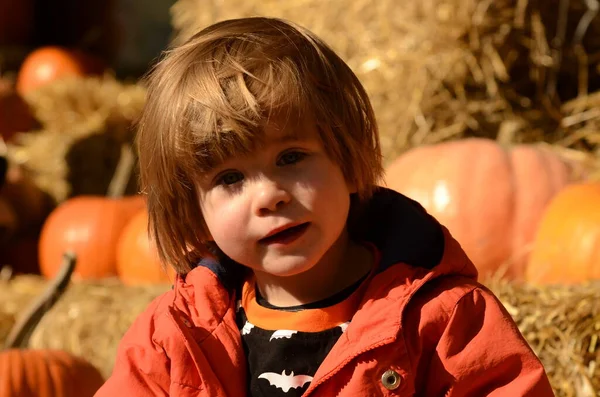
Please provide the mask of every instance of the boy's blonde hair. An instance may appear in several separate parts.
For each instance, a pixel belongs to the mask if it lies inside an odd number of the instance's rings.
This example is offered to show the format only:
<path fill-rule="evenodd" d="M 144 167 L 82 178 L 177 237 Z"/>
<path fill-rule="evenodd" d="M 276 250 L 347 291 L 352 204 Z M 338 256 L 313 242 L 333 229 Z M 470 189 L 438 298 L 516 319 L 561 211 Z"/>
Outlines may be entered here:
<path fill-rule="evenodd" d="M 257 17 L 223 21 L 202 30 L 180 46 L 169 51 L 147 76 L 147 101 L 138 126 L 137 144 L 139 155 L 142 191 L 147 195 L 151 236 L 155 240 L 161 260 L 182 273 L 189 271 L 201 257 L 218 255 L 218 249 L 208 240 L 210 235 L 202 216 L 196 182 L 200 175 L 230 156 L 248 153 L 260 141 L 262 130 L 272 111 L 283 111 L 295 117 L 309 117 L 315 121 L 325 150 L 340 167 L 348 182 L 357 187 L 359 200 L 368 200 L 382 172 L 381 155 L 376 121 L 368 96 L 354 73 L 326 44 L 308 30 L 283 20 Z"/>

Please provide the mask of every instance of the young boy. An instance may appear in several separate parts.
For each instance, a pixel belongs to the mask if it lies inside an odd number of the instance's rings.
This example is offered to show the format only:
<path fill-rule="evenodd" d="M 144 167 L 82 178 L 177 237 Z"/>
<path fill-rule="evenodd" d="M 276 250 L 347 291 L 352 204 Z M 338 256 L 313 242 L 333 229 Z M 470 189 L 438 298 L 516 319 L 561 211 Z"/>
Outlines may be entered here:
<path fill-rule="evenodd" d="M 173 290 L 156 299 L 131 327 L 120 344 L 113 374 L 96 396 L 511 396 L 553 396 L 544 369 L 499 301 L 476 280 L 476 270 L 449 232 L 412 200 L 377 185 L 382 169 L 376 122 L 367 94 L 347 65 L 317 37 L 305 29 L 277 19 L 249 18 L 220 22 L 201 31 L 183 45 L 170 51 L 150 74 L 147 103 L 139 125 L 138 140 L 142 186 L 147 195 L 151 232 L 163 261 L 174 267 L 178 274 Z"/>

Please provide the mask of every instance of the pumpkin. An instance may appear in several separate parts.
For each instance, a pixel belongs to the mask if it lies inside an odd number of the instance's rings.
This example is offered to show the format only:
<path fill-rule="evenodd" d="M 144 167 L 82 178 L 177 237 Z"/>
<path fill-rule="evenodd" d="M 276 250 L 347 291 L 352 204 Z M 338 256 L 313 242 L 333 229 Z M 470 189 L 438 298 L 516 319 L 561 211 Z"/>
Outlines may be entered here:
<path fill-rule="evenodd" d="M 544 209 L 557 192 L 575 178 L 577 165 L 569 162 L 551 149 L 537 145 L 518 145 L 511 147 L 504 147 L 492 140 L 480 138 L 470 138 L 414 148 L 401 155 L 387 166 L 385 183 L 391 188 L 417 201 L 453 234 L 482 275 L 490 275 L 502 271 L 507 279 L 522 279 L 527 258 L 533 238 Z"/>
<path fill-rule="evenodd" d="M 127 196 L 119 198 L 96 196 L 77 196 L 63 202 L 54 210 L 50 214 L 42 227 L 39 245 L 39 262 L 41 274 L 48 278 L 53 278 L 59 270 L 64 252 L 71 250 L 78 256 L 77 265 L 72 277 L 82 279 L 97 279 L 107 277 L 116 276 L 116 248 L 119 237 L 127 222 L 146 204 L 142 196 Z"/>
<path fill-rule="evenodd" d="M 0 134 L 5 142 L 10 142 L 16 132 L 21 132 L 28 131 L 36 127 L 37 123 L 29 107 L 22 97 L 16 92 L 12 84 L 6 79 L 0 78 Z"/>
<path fill-rule="evenodd" d="M 48 46 L 36 49 L 26 57 L 18 73 L 16 87 L 18 93 L 24 96 L 29 92 L 34 90 L 44 85 L 68 76 L 84 76 L 103 73 L 104 67 L 102 62 L 91 55 L 79 50 L 73 49 L 69 49 L 56 46 Z"/>
<path fill-rule="evenodd" d="M 46 350 L 8 349 L 0 353 L 0 395 L 4 397 L 92 397 L 104 382 L 102 375 L 95 367 L 83 359 L 61 350 Z"/>
<path fill-rule="evenodd" d="M 583 183 L 567 186 L 557 194 L 547 207 L 540 222 L 535 238 L 532 251 L 526 271 L 526 281 L 537 284 L 572 284 L 600 278 L 600 183 Z"/>
<path fill-rule="evenodd" d="M 175 276 L 174 270 L 169 266 L 167 271 L 163 267 L 159 258 L 157 250 L 148 235 L 148 215 L 145 209 L 136 214 L 129 222 L 123 231 L 118 243 L 117 250 L 117 272 L 120 280 L 125 284 L 130 285 L 148 283 L 167 283 L 172 282 Z"/>

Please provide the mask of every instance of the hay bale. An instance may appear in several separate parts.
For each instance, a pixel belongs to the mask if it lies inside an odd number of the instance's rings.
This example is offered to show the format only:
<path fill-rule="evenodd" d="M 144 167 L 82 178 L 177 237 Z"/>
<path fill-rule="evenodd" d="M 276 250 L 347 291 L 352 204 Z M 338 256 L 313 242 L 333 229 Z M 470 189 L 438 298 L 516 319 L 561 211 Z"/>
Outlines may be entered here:
<path fill-rule="evenodd" d="M 145 89 L 139 85 L 122 83 L 109 76 L 103 77 L 74 77 L 61 80 L 28 93 L 25 99 L 42 125 L 42 130 L 16 134 L 14 144 L 9 145 L 9 156 L 12 161 L 21 164 L 37 185 L 59 203 L 70 197 L 86 194 L 102 195 L 106 193 L 121 154 L 121 143 L 132 142 L 134 134 L 131 125 L 139 115 L 145 101 Z M 135 176 L 132 176 L 126 194 L 131 194 L 137 191 Z"/>
<path fill-rule="evenodd" d="M 100 370 L 104 377 L 110 376 L 115 359 L 118 343 L 135 318 L 144 310 L 152 299 L 169 289 L 171 285 L 153 285 L 129 287 L 125 286 L 117 279 L 108 279 L 97 282 L 73 282 L 52 309 L 44 316 L 31 336 L 29 348 L 42 348 L 61 349 L 85 358 Z M 19 276 L 4 284 L 0 290 L 0 343 L 4 341 L 17 315 L 37 296 L 41 293 L 47 282 L 40 277 L 32 276 Z"/>
<path fill-rule="evenodd" d="M 286 18 L 306 26 L 327 41 L 354 70 L 370 94 L 381 129 L 383 151 L 387 161 L 412 146 L 469 136 L 480 136 L 506 139 L 507 134 L 513 142 L 529 142 L 543 140 L 552 143 L 572 134 L 572 130 L 561 128 L 560 121 L 563 117 L 560 107 L 563 102 L 600 88 L 599 62 L 597 57 L 585 56 L 600 51 L 600 41 L 594 33 L 600 31 L 600 18 L 593 18 L 587 26 L 586 18 L 593 15 L 585 0 L 496 0 L 423 0 L 404 1 L 401 6 L 394 0 L 382 0 L 374 4 L 368 0 L 339 1 L 300 0 L 283 2 L 274 0 L 263 1 L 233 0 L 225 2 L 216 0 L 178 0 L 172 7 L 172 23 L 177 33 L 173 42 L 180 43 L 199 29 L 221 20 L 238 17 L 262 15 Z M 558 5 L 568 5 L 567 13 Z"/>
<path fill-rule="evenodd" d="M 43 130 L 60 131 L 68 135 L 73 126 L 91 124 L 90 118 L 104 122 L 111 120 L 127 121 L 131 122 L 137 118 L 145 102 L 145 89 L 139 84 L 121 82 L 108 74 L 101 77 L 84 77 L 72 76 L 61 79 L 25 94 L 24 98 L 31 108 L 34 115 L 43 126 Z"/>
<path fill-rule="evenodd" d="M 498 297 L 516 322 L 521 332 L 543 363 L 557 396 L 595 397 L 600 396 L 600 281 L 571 286 L 555 286 L 537 287 L 533 285 L 514 283 L 498 279 L 490 279 L 485 282 Z"/>

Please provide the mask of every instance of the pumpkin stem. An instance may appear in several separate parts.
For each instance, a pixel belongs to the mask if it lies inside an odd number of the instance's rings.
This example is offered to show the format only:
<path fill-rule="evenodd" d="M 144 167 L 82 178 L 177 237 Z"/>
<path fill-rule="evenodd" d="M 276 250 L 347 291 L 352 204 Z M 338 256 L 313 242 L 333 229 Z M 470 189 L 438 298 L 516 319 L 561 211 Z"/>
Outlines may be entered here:
<path fill-rule="evenodd" d="M 25 348 L 29 341 L 30 336 L 45 314 L 56 302 L 62 295 L 66 289 L 69 283 L 76 264 L 76 255 L 69 251 L 64 254 L 63 259 L 63 263 L 57 275 L 44 291 L 29 307 L 21 318 L 18 320 L 10 331 L 4 345 L 4 349 L 21 348 Z"/>
<path fill-rule="evenodd" d="M 110 183 L 108 187 L 107 196 L 111 198 L 118 198 L 123 197 L 132 174 L 135 163 L 135 157 L 132 149 L 130 143 L 124 143 L 121 147 L 121 152 L 118 163 Z"/>

